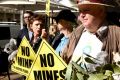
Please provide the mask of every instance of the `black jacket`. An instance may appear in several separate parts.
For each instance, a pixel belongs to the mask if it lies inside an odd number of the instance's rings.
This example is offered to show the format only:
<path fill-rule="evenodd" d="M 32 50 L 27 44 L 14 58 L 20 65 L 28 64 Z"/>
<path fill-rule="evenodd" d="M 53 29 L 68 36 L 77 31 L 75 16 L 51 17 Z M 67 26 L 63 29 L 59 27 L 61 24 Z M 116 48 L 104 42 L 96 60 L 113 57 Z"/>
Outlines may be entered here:
<path fill-rule="evenodd" d="M 29 42 L 30 40 L 29 39 L 29 35 L 27 27 L 24 27 L 24 28 L 20 30 L 18 35 L 17 38 L 17 46 L 19 47 L 20 44 L 24 36 L 26 37 Z"/>
<path fill-rule="evenodd" d="M 61 41 L 61 40 L 64 36 L 64 34 L 60 33 L 62 34 L 57 35 L 54 39 L 51 45 L 53 48 L 54 49 L 56 49 L 59 44 Z"/>
<path fill-rule="evenodd" d="M 32 44 L 33 49 L 35 52 L 36 54 L 41 43 L 42 39 L 40 36 L 34 44 Z"/>

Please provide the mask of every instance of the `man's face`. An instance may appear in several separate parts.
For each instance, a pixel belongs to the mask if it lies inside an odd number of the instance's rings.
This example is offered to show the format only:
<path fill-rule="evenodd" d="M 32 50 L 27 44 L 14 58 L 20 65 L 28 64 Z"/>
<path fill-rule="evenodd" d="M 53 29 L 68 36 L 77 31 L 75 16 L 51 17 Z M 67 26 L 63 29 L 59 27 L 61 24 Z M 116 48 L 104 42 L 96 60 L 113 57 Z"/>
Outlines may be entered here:
<path fill-rule="evenodd" d="M 79 17 L 78 15 L 78 20 L 80 20 L 82 22 L 83 26 L 87 28 L 88 29 L 94 29 L 98 26 L 100 25 L 103 15 L 103 12 L 101 12 L 102 10 L 103 9 L 99 6 L 87 5 L 85 6 L 81 6 L 79 10 L 80 10 Z M 95 28 L 95 26 L 96 26 L 96 27 Z"/>
<path fill-rule="evenodd" d="M 25 13 L 24 16 L 24 22 L 27 24 L 29 24 L 30 18 L 31 17 L 29 13 Z"/>

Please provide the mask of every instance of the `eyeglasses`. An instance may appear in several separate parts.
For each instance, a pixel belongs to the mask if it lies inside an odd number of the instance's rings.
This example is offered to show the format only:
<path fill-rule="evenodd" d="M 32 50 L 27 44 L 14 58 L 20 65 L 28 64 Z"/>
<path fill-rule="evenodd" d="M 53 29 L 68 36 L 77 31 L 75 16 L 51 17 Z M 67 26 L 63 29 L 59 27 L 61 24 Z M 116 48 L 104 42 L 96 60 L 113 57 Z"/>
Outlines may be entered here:
<path fill-rule="evenodd" d="M 24 19 L 29 18 L 31 17 L 29 16 L 25 16 Z"/>

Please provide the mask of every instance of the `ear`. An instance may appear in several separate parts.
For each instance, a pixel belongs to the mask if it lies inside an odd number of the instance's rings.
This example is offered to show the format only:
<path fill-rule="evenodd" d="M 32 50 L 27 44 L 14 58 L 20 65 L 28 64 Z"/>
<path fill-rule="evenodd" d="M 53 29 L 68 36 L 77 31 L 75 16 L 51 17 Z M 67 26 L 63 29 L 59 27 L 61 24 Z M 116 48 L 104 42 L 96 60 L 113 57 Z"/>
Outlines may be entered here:
<path fill-rule="evenodd" d="M 10 40 L 10 44 L 11 43 L 15 45 L 17 45 L 17 43 L 15 39 L 11 38 Z"/>
<path fill-rule="evenodd" d="M 32 23 L 31 25 L 30 23 L 30 28 L 33 29 Z"/>

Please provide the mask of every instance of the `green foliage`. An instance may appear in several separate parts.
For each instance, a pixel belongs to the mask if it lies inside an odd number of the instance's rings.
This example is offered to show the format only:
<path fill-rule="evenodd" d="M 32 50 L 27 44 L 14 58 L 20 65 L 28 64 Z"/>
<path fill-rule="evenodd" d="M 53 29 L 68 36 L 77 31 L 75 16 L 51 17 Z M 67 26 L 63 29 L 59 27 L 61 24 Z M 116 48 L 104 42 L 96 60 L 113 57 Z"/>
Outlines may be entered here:
<path fill-rule="evenodd" d="M 116 73 L 120 73 L 120 67 L 118 65 L 112 64 L 112 66 L 115 74 Z"/>
<path fill-rule="evenodd" d="M 84 64 L 87 66 L 85 63 L 93 64 L 97 64 L 96 63 L 93 59 L 93 58 L 90 57 L 92 56 L 88 56 L 86 57 L 80 57 L 78 61 L 77 62 L 73 62 L 69 63 L 67 69 L 65 77 L 65 80 L 114 80 L 113 75 L 114 74 L 120 74 L 120 67 L 115 64 L 107 64 L 96 66 L 95 71 L 89 71 L 86 66 L 84 69 L 83 67 L 80 67 Z M 76 63 L 80 62 L 79 63 L 79 64 Z"/>
<path fill-rule="evenodd" d="M 102 73 L 99 73 L 95 74 L 89 74 L 89 76 L 88 80 L 102 80 L 107 79 L 107 76 Z"/>
<path fill-rule="evenodd" d="M 93 60 L 88 57 L 85 57 L 85 61 L 92 64 L 96 64 Z"/>

